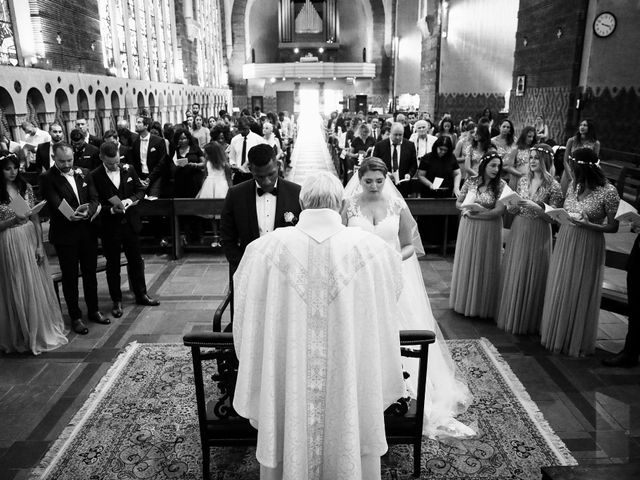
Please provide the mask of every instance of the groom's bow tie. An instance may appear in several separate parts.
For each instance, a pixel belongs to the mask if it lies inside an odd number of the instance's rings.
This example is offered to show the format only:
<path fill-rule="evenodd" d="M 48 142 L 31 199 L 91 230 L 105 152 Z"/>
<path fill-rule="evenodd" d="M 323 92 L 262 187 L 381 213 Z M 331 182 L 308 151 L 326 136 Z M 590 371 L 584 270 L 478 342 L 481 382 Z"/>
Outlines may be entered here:
<path fill-rule="evenodd" d="M 260 196 L 261 196 L 266 193 L 270 193 L 275 196 L 277 196 L 277 192 L 278 194 L 277 188 L 274 188 L 270 191 L 272 192 L 266 192 L 260 187 L 258 187 L 257 190 L 257 195 Z"/>

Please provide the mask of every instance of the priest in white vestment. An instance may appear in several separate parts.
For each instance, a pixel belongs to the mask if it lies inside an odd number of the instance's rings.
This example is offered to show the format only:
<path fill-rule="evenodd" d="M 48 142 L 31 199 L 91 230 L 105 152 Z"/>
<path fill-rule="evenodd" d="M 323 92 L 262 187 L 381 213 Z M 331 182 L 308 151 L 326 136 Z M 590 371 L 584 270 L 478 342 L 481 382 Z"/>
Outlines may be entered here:
<path fill-rule="evenodd" d="M 261 465 L 261 479 L 314 480 L 368 480 L 380 478 L 380 458 L 387 450 L 383 411 L 405 393 L 402 373 L 397 316 L 397 301 L 402 288 L 401 256 L 378 237 L 362 230 L 343 226 L 338 212 L 342 201 L 342 186 L 336 177 L 328 173 L 320 173 L 304 182 L 300 195 L 303 210 L 295 227 L 280 228 L 250 243 L 234 276 L 235 312 L 233 330 L 235 347 L 240 362 L 233 406 L 258 429 L 257 459 Z"/>

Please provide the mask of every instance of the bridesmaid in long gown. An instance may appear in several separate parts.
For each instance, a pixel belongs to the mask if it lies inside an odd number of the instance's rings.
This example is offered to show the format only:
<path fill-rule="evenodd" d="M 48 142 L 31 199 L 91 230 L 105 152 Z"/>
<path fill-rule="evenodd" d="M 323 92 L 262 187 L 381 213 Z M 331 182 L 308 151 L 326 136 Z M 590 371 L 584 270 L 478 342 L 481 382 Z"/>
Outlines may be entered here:
<path fill-rule="evenodd" d="M 593 149 L 581 148 L 573 152 L 573 178 L 567 190 L 564 206 L 571 216 L 572 225 L 562 225 L 557 236 L 546 287 L 541 329 L 541 342 L 547 349 L 573 356 L 583 356 L 593 353 L 596 341 L 605 251 L 604 233 L 616 233 L 619 224 L 615 217 L 620 199 L 615 187 L 609 183 L 598 164 L 599 160 Z"/>
<path fill-rule="evenodd" d="M 466 180 L 461 190 L 456 205 L 463 210 L 457 238 L 449 303 L 451 308 L 465 316 L 490 318 L 495 315 L 498 297 L 498 287 L 500 272 L 500 260 L 502 245 L 502 218 L 505 208 L 503 204 L 497 201 L 501 194 L 506 183 L 500 177 L 502 166 L 502 158 L 493 150 L 483 156 L 479 165 L 478 175 Z M 473 201 L 486 209 L 480 213 L 472 212 L 462 206 L 467 196 L 472 196 Z"/>
<path fill-rule="evenodd" d="M 34 196 L 31 187 L 19 174 L 19 159 L 13 154 L 5 151 L 0 154 L 0 286 L 0 351 L 5 353 L 22 352 L 30 352 L 36 355 L 59 347 L 67 343 L 62 315 L 55 295 L 46 257 L 43 250 L 42 233 L 38 216 L 34 214 L 26 216 L 17 215 L 9 206 L 10 202 L 18 196 L 23 197 L 31 209 L 34 205 Z"/>
<path fill-rule="evenodd" d="M 406 330 L 425 329 L 435 331 L 437 342 L 430 347 L 429 354 L 425 408 L 424 434 L 430 437 L 469 437 L 475 434 L 474 430 L 454 418 L 465 411 L 472 402 L 472 397 L 465 382 L 458 376 L 455 365 L 432 312 L 417 256 L 424 254 L 417 226 L 404 200 L 387 176 L 387 169 L 383 161 L 375 156 L 364 160 L 358 172 L 350 181 L 345 190 L 345 203 L 342 214 L 344 223 L 351 227 L 359 227 L 375 234 L 392 246 L 402 255 L 404 287 L 400 298 L 399 327 Z M 415 398 L 416 385 L 412 385 L 411 378 L 417 378 L 417 362 L 408 359 L 403 367 L 409 374 L 408 384 L 410 397 Z"/>
<path fill-rule="evenodd" d="M 559 208 L 563 200 L 561 187 L 547 170 L 552 165 L 553 151 L 547 144 L 538 144 L 530 150 L 528 173 L 518 180 L 517 193 L 523 198 L 515 208 L 508 207 L 508 211 L 515 215 L 502 264 L 497 321 L 498 327 L 512 334 L 527 334 L 538 333 L 541 319 L 548 270 L 552 247 L 551 219 L 544 212 L 544 203 Z"/>

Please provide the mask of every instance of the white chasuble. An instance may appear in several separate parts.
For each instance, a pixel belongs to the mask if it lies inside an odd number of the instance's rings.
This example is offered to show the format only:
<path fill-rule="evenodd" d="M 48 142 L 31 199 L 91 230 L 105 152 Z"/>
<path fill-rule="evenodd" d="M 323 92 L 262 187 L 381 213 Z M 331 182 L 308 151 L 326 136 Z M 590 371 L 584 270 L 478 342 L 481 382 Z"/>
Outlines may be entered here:
<path fill-rule="evenodd" d="M 248 245 L 234 278 L 235 304 L 234 341 L 239 361 L 239 369 L 234 400 L 234 408 L 258 429 L 257 458 L 261 465 L 261 478 L 308 479 L 370 479 L 372 471 L 380 471 L 380 458 L 387 450 L 384 429 L 383 410 L 404 394 L 397 322 L 397 301 L 402 288 L 400 256 L 383 241 L 368 232 L 341 226 L 338 213 L 327 210 L 304 210 L 296 227 L 280 228 Z"/>

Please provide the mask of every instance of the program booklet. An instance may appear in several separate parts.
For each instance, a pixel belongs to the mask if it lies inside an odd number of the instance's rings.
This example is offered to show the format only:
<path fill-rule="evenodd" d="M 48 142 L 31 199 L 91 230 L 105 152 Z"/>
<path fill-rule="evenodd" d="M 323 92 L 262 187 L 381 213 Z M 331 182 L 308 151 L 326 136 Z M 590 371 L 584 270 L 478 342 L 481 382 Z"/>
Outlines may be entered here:
<path fill-rule="evenodd" d="M 555 208 L 548 205 L 544 203 L 545 209 L 545 213 L 555 221 L 562 225 L 573 225 L 570 219 L 571 215 L 563 208 Z"/>
<path fill-rule="evenodd" d="M 499 199 L 498 199 L 503 205 L 508 206 L 518 206 L 518 202 L 520 202 L 523 198 L 514 191 L 506 184 L 503 189 L 502 193 Z"/>
<path fill-rule="evenodd" d="M 487 210 L 486 208 L 476 202 L 476 195 L 474 191 L 469 191 L 465 197 L 464 201 L 461 205 L 461 209 L 473 212 L 483 212 Z"/>
<path fill-rule="evenodd" d="M 640 216 L 637 210 L 630 204 L 624 200 L 620 200 L 619 206 L 616 214 L 615 219 L 621 222 L 640 223 Z"/>

